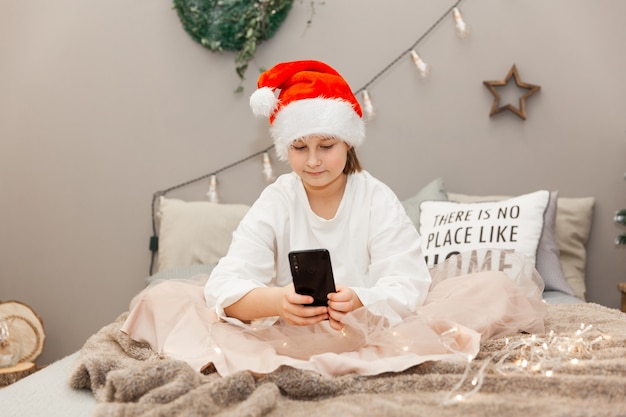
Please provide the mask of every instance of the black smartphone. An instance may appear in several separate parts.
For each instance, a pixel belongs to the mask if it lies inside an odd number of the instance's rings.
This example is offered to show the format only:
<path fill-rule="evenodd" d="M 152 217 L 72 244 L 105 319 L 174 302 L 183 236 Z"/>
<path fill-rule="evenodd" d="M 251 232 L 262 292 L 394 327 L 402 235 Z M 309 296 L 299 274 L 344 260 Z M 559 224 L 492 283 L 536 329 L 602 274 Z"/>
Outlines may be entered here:
<path fill-rule="evenodd" d="M 311 306 L 327 306 L 327 294 L 336 291 L 329 251 L 325 249 L 313 249 L 307 250 L 291 251 L 288 256 L 294 285 L 296 293 L 313 296 L 314 300 Z"/>

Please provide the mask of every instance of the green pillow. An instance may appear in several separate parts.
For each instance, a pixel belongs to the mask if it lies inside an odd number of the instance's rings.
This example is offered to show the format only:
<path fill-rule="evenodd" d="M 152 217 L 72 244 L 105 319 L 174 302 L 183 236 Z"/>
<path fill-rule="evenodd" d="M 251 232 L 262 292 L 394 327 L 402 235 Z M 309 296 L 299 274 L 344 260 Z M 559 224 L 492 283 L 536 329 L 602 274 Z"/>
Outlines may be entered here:
<path fill-rule="evenodd" d="M 424 201 L 448 201 L 448 196 L 444 186 L 442 178 L 437 178 L 431 182 L 420 190 L 416 195 L 405 200 L 402 203 L 409 217 L 417 229 L 419 230 L 420 214 L 420 204 Z"/>

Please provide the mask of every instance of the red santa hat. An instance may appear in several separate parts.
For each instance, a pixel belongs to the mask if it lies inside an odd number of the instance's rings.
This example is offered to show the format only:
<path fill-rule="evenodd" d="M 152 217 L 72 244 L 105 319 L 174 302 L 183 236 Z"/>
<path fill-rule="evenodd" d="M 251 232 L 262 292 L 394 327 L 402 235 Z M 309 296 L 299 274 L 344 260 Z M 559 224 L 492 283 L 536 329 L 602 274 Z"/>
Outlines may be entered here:
<path fill-rule="evenodd" d="M 255 115 L 269 117 L 271 138 L 274 140 L 276 153 L 280 160 L 287 160 L 288 148 L 294 140 L 315 134 L 334 136 L 355 147 L 363 143 L 365 136 L 365 129 L 360 105 L 347 83 L 337 71 L 323 62 L 312 60 L 306 60 L 281 63 L 262 73 L 258 80 L 258 89 L 250 96 L 250 105 Z M 281 90 L 277 98 L 275 94 L 275 90 Z"/>

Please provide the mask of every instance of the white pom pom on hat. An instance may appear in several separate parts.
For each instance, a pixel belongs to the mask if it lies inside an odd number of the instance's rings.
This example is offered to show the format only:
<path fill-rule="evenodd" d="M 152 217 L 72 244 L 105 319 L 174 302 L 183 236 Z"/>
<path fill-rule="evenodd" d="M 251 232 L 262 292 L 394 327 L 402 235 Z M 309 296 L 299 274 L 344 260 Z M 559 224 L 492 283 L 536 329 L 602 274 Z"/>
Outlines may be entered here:
<path fill-rule="evenodd" d="M 252 94 L 250 98 L 250 106 L 255 116 L 261 116 L 268 117 L 274 113 L 278 104 L 278 99 L 275 95 L 274 90 L 268 87 L 261 87 Z"/>
<path fill-rule="evenodd" d="M 363 143 L 365 136 L 365 129 L 360 105 L 347 83 L 335 69 L 320 61 L 307 60 L 280 63 L 260 75 L 258 82 L 258 89 L 250 96 L 250 105 L 255 115 L 269 117 L 271 137 L 274 141 L 276 153 L 280 160 L 287 160 L 288 148 L 294 140 L 310 135 L 319 134 L 334 136 L 356 147 Z M 281 90 L 277 98 L 275 94 L 275 90 Z"/>

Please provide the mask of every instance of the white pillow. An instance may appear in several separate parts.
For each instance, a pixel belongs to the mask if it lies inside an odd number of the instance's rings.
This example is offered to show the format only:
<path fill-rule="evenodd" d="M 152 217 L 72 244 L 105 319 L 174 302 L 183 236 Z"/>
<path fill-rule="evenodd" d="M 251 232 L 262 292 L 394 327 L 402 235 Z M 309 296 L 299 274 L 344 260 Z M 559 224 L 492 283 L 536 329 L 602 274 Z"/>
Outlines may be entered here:
<path fill-rule="evenodd" d="M 158 271 L 162 271 L 169 268 L 199 264 L 212 265 L 217 263 L 221 257 L 225 256 L 232 240 L 232 234 L 250 207 L 243 204 L 222 204 L 200 201 L 189 202 L 161 197 L 157 214 L 159 222 Z"/>
<path fill-rule="evenodd" d="M 586 262 L 586 245 L 589 237 L 595 201 L 595 197 L 567 198 L 559 196 L 558 199 L 555 226 L 556 238 L 562 271 L 567 283 L 572 289 L 576 297 L 586 301 L 586 286 L 585 282 Z M 498 196 L 470 195 L 448 192 L 449 200 L 467 203 L 471 202 L 500 200 L 511 198 L 511 196 Z M 541 272 L 539 264 L 537 269 Z"/>
<path fill-rule="evenodd" d="M 460 203 L 449 201 L 424 201 L 421 205 L 420 223 L 419 230 L 422 241 L 422 247 L 429 268 L 455 254 L 481 249 L 511 249 L 523 254 L 535 263 L 538 244 L 542 231 L 545 211 L 549 203 L 550 191 L 542 190 L 501 201 L 469 203 Z"/>

